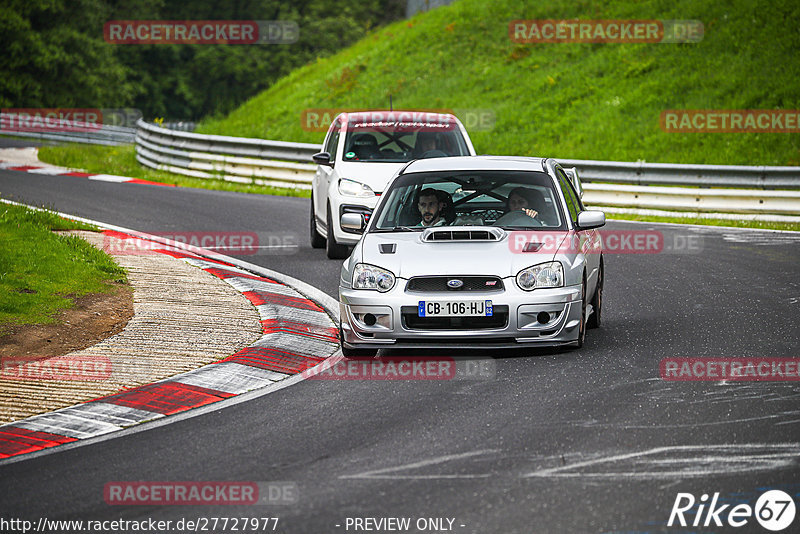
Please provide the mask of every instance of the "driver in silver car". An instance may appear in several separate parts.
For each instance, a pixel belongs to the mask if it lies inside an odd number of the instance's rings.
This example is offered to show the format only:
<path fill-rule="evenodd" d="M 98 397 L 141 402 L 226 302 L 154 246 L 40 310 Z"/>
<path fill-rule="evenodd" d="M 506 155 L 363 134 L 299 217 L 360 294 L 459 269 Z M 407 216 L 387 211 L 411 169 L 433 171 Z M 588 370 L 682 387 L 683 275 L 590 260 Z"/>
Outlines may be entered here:
<path fill-rule="evenodd" d="M 530 217 L 535 219 L 540 213 L 534 208 L 544 204 L 544 199 L 536 197 L 541 197 L 541 193 L 537 191 L 523 187 L 517 187 L 509 193 L 506 204 L 509 212 L 520 210 Z"/>
<path fill-rule="evenodd" d="M 439 196 L 434 188 L 425 188 L 419 194 L 417 206 L 422 218 L 420 223 L 415 226 L 430 227 L 441 226 L 447 223 L 442 213 L 444 207 L 444 203 L 440 201 Z"/>

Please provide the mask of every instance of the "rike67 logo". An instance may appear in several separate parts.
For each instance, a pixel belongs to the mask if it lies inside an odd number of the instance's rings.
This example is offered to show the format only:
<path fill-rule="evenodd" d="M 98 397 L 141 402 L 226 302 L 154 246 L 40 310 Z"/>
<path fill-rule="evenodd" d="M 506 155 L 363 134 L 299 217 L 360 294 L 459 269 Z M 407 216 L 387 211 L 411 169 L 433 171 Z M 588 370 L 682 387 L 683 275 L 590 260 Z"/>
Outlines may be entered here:
<path fill-rule="evenodd" d="M 768 531 L 783 531 L 793 523 L 796 513 L 796 506 L 792 496 L 781 490 L 768 490 L 757 499 L 754 508 L 749 504 L 740 502 L 723 504 L 720 501 L 720 492 L 714 493 L 710 499 L 708 494 L 703 494 L 698 501 L 692 493 L 678 493 L 672 507 L 667 526 L 720 527 L 727 526 L 736 528 L 747 526 L 746 532 L 755 532 L 754 521 Z"/>

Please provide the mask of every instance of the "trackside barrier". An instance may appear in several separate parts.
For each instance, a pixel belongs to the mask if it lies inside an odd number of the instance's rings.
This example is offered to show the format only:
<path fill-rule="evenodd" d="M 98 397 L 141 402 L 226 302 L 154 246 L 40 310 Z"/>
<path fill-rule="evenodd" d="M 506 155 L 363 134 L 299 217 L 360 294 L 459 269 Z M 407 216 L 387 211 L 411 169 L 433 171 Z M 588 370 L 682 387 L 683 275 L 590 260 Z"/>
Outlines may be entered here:
<path fill-rule="evenodd" d="M 320 150 L 319 145 L 202 134 L 171 130 L 146 123 L 140 119 L 136 136 L 136 158 L 141 164 L 151 168 L 199 178 L 214 178 L 237 182 L 309 189 L 316 166 L 311 163 L 311 156 Z"/>
<path fill-rule="evenodd" d="M 130 144 L 134 142 L 137 128 L 103 124 L 95 129 L 86 129 L 82 131 L 73 131 L 53 129 L 37 131 L 16 127 L 17 123 L 13 114 L 0 113 L 0 134 L 19 137 L 66 142 L 108 145 Z"/>
<path fill-rule="evenodd" d="M 686 211 L 800 215 L 800 167 L 697 165 L 557 159 L 565 167 L 575 167 L 584 184 L 586 204 L 598 206 L 631 207 Z M 321 145 L 191 133 L 166 129 L 139 120 L 136 141 L 137 161 L 152 168 L 200 178 L 216 178 L 230 181 L 309 189 L 316 168 L 310 157 L 321 150 Z"/>

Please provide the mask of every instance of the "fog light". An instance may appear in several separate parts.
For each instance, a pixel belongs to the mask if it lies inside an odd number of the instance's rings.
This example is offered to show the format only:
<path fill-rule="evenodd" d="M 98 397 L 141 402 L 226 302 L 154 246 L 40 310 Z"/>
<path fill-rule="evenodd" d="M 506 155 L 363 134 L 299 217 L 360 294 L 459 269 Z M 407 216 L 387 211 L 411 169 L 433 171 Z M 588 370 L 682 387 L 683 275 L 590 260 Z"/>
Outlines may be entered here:
<path fill-rule="evenodd" d="M 549 313 L 545 312 L 542 312 L 538 313 L 537 318 L 538 322 L 542 324 L 546 324 L 550 322 L 551 318 Z"/>
<path fill-rule="evenodd" d="M 377 320 L 375 316 L 375 315 L 368 313 L 364 315 L 363 320 L 364 324 L 368 326 L 372 326 L 376 324 Z"/>

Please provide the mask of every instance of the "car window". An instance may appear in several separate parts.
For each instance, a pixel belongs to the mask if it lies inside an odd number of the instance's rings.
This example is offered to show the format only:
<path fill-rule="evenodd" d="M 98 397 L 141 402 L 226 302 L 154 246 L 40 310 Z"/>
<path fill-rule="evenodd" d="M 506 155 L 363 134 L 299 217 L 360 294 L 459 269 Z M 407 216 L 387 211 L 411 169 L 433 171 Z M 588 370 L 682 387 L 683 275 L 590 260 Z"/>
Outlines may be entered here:
<path fill-rule="evenodd" d="M 424 221 L 424 207 L 431 204 L 431 194 L 437 195 L 439 208 L 438 219 L 433 220 L 437 225 L 480 226 L 496 226 L 514 229 L 551 229 L 564 228 L 552 179 L 547 174 L 538 172 L 505 171 L 453 172 L 414 173 L 398 178 L 384 195 L 384 199 L 373 218 L 373 231 L 392 231 L 421 229 L 429 224 L 430 220 Z"/>
<path fill-rule="evenodd" d="M 563 170 L 559 168 L 556 168 L 556 171 L 559 176 L 560 180 L 563 180 L 566 184 L 567 189 L 570 193 L 570 197 L 573 201 L 577 209 L 578 213 L 585 210 L 585 208 L 572 182 Z"/>
<path fill-rule="evenodd" d="M 576 222 L 579 211 L 582 211 L 581 207 L 573 190 L 564 174 L 560 169 L 556 169 L 556 173 L 558 177 L 559 184 L 566 202 L 570 215 L 571 221 Z"/>
<path fill-rule="evenodd" d="M 430 126 L 420 126 L 415 123 L 391 122 L 392 121 L 378 122 L 351 118 L 347 126 L 344 156 L 344 161 L 393 162 L 406 162 L 416 159 L 436 157 L 463 156 L 470 155 L 466 142 L 455 122 L 445 122 Z"/>
<path fill-rule="evenodd" d="M 324 151 L 330 154 L 333 161 L 336 157 L 336 152 L 340 135 L 341 121 L 337 119 L 334 123 L 331 131 L 325 146 Z"/>

